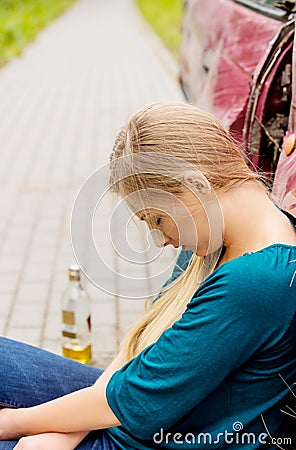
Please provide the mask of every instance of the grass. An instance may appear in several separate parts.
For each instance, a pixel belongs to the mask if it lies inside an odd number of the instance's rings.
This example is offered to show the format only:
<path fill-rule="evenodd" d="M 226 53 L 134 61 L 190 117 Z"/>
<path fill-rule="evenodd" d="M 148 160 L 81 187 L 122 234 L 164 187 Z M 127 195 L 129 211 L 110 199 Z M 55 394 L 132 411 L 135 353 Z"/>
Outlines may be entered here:
<path fill-rule="evenodd" d="M 0 67 L 14 57 L 20 55 L 26 44 L 34 40 L 40 30 L 57 17 L 70 5 L 76 0 L 0 0 Z"/>
<path fill-rule="evenodd" d="M 144 16 L 154 30 L 156 32 L 176 60 L 178 58 L 181 36 L 181 25 L 183 10 L 183 0 L 136 0 L 137 5 Z"/>

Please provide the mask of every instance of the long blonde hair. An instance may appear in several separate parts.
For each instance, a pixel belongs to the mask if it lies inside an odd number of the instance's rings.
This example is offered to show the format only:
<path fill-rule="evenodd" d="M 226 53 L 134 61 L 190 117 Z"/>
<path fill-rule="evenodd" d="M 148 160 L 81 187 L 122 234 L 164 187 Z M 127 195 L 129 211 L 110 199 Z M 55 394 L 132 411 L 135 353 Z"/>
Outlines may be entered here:
<path fill-rule="evenodd" d="M 164 192 L 178 196 L 184 192 L 184 186 L 180 178 L 182 167 L 181 161 L 188 163 L 201 172 L 207 179 L 215 193 L 222 193 L 249 180 L 258 181 L 258 174 L 249 168 L 243 155 L 226 129 L 211 115 L 187 103 L 156 103 L 142 109 L 132 116 L 118 134 L 110 158 L 110 189 L 124 198 L 130 198 L 130 194 L 138 193 L 138 197 L 149 194 L 150 190 L 154 188 L 158 192 Z M 205 258 L 193 254 L 185 271 L 175 280 L 163 289 L 155 302 L 146 302 L 146 311 L 128 332 L 121 344 L 127 362 L 159 338 L 161 334 L 180 318 L 200 283 L 199 274 Z M 176 158 L 177 164 L 171 164 L 171 158 L 157 159 L 158 173 L 152 170 L 147 165 L 145 158 L 139 158 L 136 163 L 125 156 L 134 155 L 141 155 L 146 153 L 167 155 Z"/>

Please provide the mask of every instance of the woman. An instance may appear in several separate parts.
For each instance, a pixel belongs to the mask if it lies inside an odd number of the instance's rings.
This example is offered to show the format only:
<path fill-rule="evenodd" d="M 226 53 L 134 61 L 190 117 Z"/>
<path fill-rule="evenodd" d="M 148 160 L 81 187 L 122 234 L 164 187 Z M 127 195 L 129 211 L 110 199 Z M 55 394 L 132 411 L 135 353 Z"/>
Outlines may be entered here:
<path fill-rule="evenodd" d="M 280 439 L 289 437 L 285 411 L 293 416 L 286 397 L 296 378 L 296 219 L 273 204 L 257 174 L 250 169 L 228 133 L 215 118 L 189 104 L 154 104 L 133 115 L 118 135 L 111 157 L 110 188 L 124 198 L 128 205 L 139 218 L 146 221 L 157 239 L 162 239 L 162 244 L 183 248 L 170 281 L 125 338 L 120 351 L 105 372 L 5 339 L 1 339 L 0 400 L 4 408 L 0 413 L 0 449 L 67 449 L 78 449 L 227 448 L 263 448 L 268 443 L 270 449 L 276 449 Z"/>

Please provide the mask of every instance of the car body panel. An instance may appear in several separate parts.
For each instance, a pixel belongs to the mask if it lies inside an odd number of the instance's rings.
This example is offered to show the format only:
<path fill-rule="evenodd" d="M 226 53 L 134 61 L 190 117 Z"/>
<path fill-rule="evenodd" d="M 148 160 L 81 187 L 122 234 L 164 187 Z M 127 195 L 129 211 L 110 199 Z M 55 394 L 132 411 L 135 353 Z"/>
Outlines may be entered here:
<path fill-rule="evenodd" d="M 290 210 L 295 210 L 296 214 L 296 149 L 288 156 L 285 151 L 282 151 L 279 159 L 275 175 L 272 192 L 273 198 L 283 209 Z"/>
<path fill-rule="evenodd" d="M 248 154 L 255 167 L 260 169 L 267 173 L 273 172 L 277 161 L 277 154 L 280 149 L 280 145 L 278 144 L 274 154 L 274 162 L 265 158 L 265 146 L 262 140 L 263 135 L 268 132 L 263 122 L 268 120 L 268 116 L 285 113 L 285 117 L 290 116 L 291 92 L 287 97 L 287 102 L 282 102 L 282 86 L 274 83 L 275 78 L 281 67 L 287 65 L 287 63 L 292 63 L 291 59 L 294 34 L 294 20 L 282 26 L 270 42 L 267 47 L 253 74 L 251 89 L 246 113 L 243 134 L 244 132 L 243 140 L 247 146 Z M 282 139 L 285 133 L 282 131 Z M 289 125 L 287 121 L 285 128 Z M 251 134 L 256 135 L 254 138 Z"/>
<path fill-rule="evenodd" d="M 221 120 L 237 139 L 243 143 L 254 168 L 262 170 L 274 180 L 273 193 L 280 205 L 294 209 L 294 200 L 296 180 L 296 150 L 287 155 L 286 151 L 281 151 L 284 135 L 296 134 L 295 91 L 296 83 L 295 66 L 295 23 L 294 16 L 272 6 L 258 5 L 259 0 L 242 0 L 187 0 L 182 29 L 182 39 L 180 55 L 180 78 L 183 89 L 190 102 L 212 113 Z M 291 82 L 283 83 L 285 76 Z M 285 88 L 289 94 L 284 95 Z M 272 0 L 264 1 L 271 4 Z"/>
<path fill-rule="evenodd" d="M 266 49 L 267 44 L 278 30 L 280 22 L 274 19 L 264 17 L 241 5 L 229 0 L 207 0 L 205 8 L 204 0 L 188 1 L 187 7 L 188 9 L 184 19 L 192 24 L 183 23 L 185 28 L 189 27 L 191 31 L 182 41 L 180 66 L 182 79 L 187 86 L 189 100 L 203 108 L 212 111 L 229 129 L 239 119 L 246 105 L 250 92 L 250 84 L 252 80 L 252 75 L 258 63 Z"/>
<path fill-rule="evenodd" d="M 282 149 L 276 169 L 275 174 L 272 192 L 273 199 L 284 209 L 291 211 L 296 217 L 296 150 L 295 146 L 296 140 L 296 71 L 292 70 L 292 85 L 291 102 L 288 128 L 282 145 Z M 292 68 L 296 68 L 296 32 L 294 32 L 294 37 L 292 59 L 293 57 Z M 292 142 L 288 143 L 288 139 L 292 138 Z M 296 23 L 294 21 L 294 27 L 296 27 Z"/>

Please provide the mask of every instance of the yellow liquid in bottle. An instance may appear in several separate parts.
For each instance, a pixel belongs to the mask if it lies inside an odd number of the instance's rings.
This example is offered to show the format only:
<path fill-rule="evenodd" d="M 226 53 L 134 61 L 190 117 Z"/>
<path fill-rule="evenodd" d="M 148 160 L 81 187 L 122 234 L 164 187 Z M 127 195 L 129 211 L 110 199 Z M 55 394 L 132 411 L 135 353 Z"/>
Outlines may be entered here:
<path fill-rule="evenodd" d="M 71 348 L 67 348 L 66 346 L 63 346 L 62 351 L 64 357 L 70 358 L 79 362 L 85 364 L 91 365 L 92 361 L 92 348 L 91 343 L 90 345 L 83 349 L 79 348 L 75 349 Z"/>

